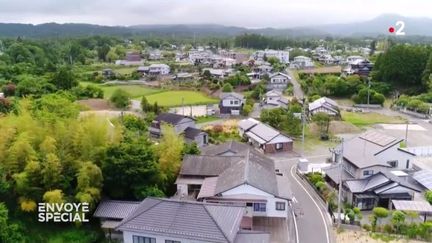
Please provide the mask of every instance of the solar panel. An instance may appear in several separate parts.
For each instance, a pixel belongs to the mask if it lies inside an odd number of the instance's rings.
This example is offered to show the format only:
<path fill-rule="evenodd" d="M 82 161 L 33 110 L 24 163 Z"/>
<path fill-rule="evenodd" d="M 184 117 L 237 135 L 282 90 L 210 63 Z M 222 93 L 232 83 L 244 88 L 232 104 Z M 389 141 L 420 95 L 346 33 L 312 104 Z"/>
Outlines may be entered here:
<path fill-rule="evenodd" d="M 413 176 L 413 180 L 414 179 L 418 182 L 425 187 L 430 190 L 432 190 L 432 171 L 428 170 L 417 171 Z"/>
<path fill-rule="evenodd" d="M 374 131 L 371 131 L 364 133 L 359 137 L 370 142 L 378 145 L 384 147 L 397 140 L 396 139 L 396 138 L 380 133 Z"/>

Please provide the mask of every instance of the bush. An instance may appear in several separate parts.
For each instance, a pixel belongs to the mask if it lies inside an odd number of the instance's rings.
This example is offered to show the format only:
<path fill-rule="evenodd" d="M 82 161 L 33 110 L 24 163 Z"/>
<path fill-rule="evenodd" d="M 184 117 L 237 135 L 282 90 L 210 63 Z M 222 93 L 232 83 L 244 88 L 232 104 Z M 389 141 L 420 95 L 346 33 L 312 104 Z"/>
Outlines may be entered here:
<path fill-rule="evenodd" d="M 323 190 L 326 185 L 323 181 L 319 181 L 315 184 L 314 184 L 317 189 L 321 191 Z"/>
<path fill-rule="evenodd" d="M 316 185 L 318 181 L 319 182 L 324 182 L 324 179 L 322 174 L 317 172 L 309 174 L 308 173 L 308 177 L 310 181 L 313 185 Z"/>
<path fill-rule="evenodd" d="M 242 111 L 242 115 L 244 116 L 248 116 L 253 109 L 253 106 L 249 104 L 247 104 L 243 107 Z"/>
<path fill-rule="evenodd" d="M 393 232 L 393 228 L 392 225 L 388 224 L 385 224 L 383 228 L 384 232 L 389 234 Z"/>
<path fill-rule="evenodd" d="M 233 90 L 233 86 L 229 83 L 225 83 L 222 89 L 223 92 L 232 92 Z"/>
<path fill-rule="evenodd" d="M 121 89 L 116 89 L 118 90 L 115 90 L 110 99 L 111 102 L 118 108 L 124 109 L 128 107 L 130 103 L 130 94 L 125 91 Z"/>
<path fill-rule="evenodd" d="M 427 201 L 431 204 L 432 204 L 432 191 L 430 190 L 425 192 L 425 197 Z"/>
<path fill-rule="evenodd" d="M 363 229 L 367 231 L 371 231 L 372 229 L 371 225 L 367 224 L 363 224 L 362 227 Z"/>

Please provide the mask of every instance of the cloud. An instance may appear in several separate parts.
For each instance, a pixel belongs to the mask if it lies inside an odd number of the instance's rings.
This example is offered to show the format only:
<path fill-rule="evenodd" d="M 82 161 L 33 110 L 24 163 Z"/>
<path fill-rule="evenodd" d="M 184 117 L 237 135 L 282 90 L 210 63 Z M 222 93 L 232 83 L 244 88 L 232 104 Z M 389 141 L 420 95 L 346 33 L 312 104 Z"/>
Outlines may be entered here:
<path fill-rule="evenodd" d="M 328 0 L 324 1 L 320 0 L 120 0 L 40 0 L 36 1 L 20 0 L 0 0 L 0 22 L 38 23 L 53 22 L 65 23 L 66 22 L 91 23 L 107 25 L 167 24 L 183 23 L 187 24 L 210 23 L 239 26 L 254 27 L 290 27 L 361 21 L 369 19 L 385 13 L 394 13 L 407 16 L 432 17 L 432 2 L 421 0 Z"/>

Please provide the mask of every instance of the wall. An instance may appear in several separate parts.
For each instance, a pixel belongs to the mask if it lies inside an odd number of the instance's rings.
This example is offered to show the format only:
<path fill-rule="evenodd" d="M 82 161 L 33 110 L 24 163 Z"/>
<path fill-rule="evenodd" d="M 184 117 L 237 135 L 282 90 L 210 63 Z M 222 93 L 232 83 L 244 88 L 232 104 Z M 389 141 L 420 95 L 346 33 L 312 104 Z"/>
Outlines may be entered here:
<path fill-rule="evenodd" d="M 184 118 L 180 123 L 175 126 L 176 133 L 182 133 L 186 128 L 190 127 L 194 128 L 196 127 L 195 122 L 195 121 L 189 118 Z"/>
<path fill-rule="evenodd" d="M 283 143 L 282 149 L 278 150 L 276 150 L 276 144 L 266 144 L 264 148 L 264 152 L 267 153 L 273 153 L 287 151 L 292 151 L 293 147 L 293 143 L 291 142 L 286 142 L 288 143 Z"/>
<path fill-rule="evenodd" d="M 237 107 L 241 106 L 242 102 L 241 100 L 233 98 L 227 98 L 222 100 L 222 105 L 225 107 Z M 231 101 L 235 102 L 236 101 L 239 103 L 237 104 L 230 104 Z"/>
<path fill-rule="evenodd" d="M 277 198 L 270 194 L 261 190 L 256 188 L 249 185 L 241 185 L 239 186 L 234 188 L 223 193 L 222 192 L 222 196 L 230 195 L 249 194 L 263 196 L 265 196 L 267 200 L 266 211 L 265 213 L 255 212 L 254 213 L 252 209 L 252 215 L 255 216 L 279 217 L 283 217 L 286 218 L 288 213 L 287 214 L 288 201 L 284 199 Z M 285 202 L 285 209 L 284 211 L 280 211 L 276 210 L 276 202 Z"/>
<path fill-rule="evenodd" d="M 399 150 L 398 149 L 400 145 L 396 143 L 396 145 L 382 152 L 375 157 L 382 163 L 387 163 L 387 161 L 391 161 L 396 160 L 398 161 L 398 165 L 396 169 L 395 167 L 393 170 L 397 170 L 398 169 L 402 170 L 406 169 L 407 160 L 410 160 L 409 167 L 407 168 L 411 169 L 412 165 L 411 161 L 414 157 L 414 156 L 405 152 L 403 152 Z"/>
<path fill-rule="evenodd" d="M 177 238 L 161 236 L 162 235 L 148 234 L 143 234 L 132 232 L 125 231 L 124 233 L 123 231 L 123 237 L 124 243 L 133 243 L 133 235 L 151 237 L 156 239 L 156 243 L 165 243 L 165 240 L 176 240 L 181 242 L 182 243 L 203 243 L 203 241 L 198 241 L 186 239 Z"/>

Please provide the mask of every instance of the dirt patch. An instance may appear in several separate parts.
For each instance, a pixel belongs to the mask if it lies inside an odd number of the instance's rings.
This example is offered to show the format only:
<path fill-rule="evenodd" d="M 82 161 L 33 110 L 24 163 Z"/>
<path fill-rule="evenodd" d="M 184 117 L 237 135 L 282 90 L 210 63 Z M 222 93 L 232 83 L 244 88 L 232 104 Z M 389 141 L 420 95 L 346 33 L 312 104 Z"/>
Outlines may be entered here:
<path fill-rule="evenodd" d="M 341 73 L 342 69 L 340 66 L 330 66 L 328 67 L 322 67 L 307 69 L 304 70 L 300 70 L 299 73 L 317 74 L 330 74 Z"/>
<path fill-rule="evenodd" d="M 91 110 L 97 111 L 102 110 L 116 110 L 114 106 L 107 100 L 101 99 L 84 99 L 86 100 L 82 100 L 76 101 L 81 105 Z"/>
<path fill-rule="evenodd" d="M 339 233 L 335 232 L 336 238 L 336 242 L 343 242 L 343 243 L 347 242 L 364 243 L 383 243 L 381 242 L 400 243 L 407 242 L 414 243 L 420 243 L 423 241 L 412 240 L 402 239 L 398 239 L 396 238 L 392 240 L 382 240 L 381 237 L 372 237 L 368 232 L 362 231 L 356 231 L 346 230 L 344 231 Z"/>
<path fill-rule="evenodd" d="M 330 135 L 331 134 L 333 135 L 337 134 L 352 133 L 360 133 L 361 131 L 362 130 L 355 126 L 353 124 L 342 121 L 331 121 L 329 128 Z M 318 136 L 319 134 L 319 126 L 315 123 L 311 123 L 309 128 L 311 133 Z"/>

